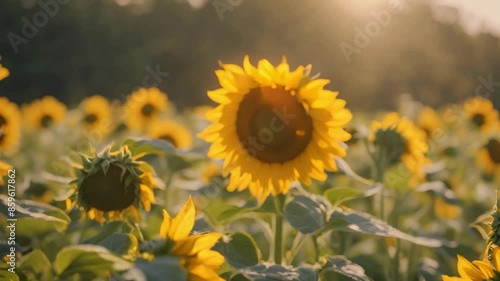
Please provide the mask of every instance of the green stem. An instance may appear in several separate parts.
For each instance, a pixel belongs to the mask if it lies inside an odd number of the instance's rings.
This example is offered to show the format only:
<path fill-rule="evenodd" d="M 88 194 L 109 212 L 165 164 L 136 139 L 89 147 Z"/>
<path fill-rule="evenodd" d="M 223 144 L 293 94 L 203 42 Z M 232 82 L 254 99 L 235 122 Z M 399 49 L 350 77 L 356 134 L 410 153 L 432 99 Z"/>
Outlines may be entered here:
<path fill-rule="evenodd" d="M 392 266 L 394 271 L 393 274 L 393 280 L 400 280 L 399 277 L 400 259 L 400 239 L 396 239 L 396 246 L 395 244 L 396 250 L 395 255 L 393 261 L 393 266 Z"/>
<path fill-rule="evenodd" d="M 275 219 L 275 225 L 274 229 L 275 233 L 274 242 L 274 260 L 276 264 L 282 264 L 283 252 L 283 209 L 284 205 L 285 197 L 284 195 L 279 195 L 274 197 L 274 201 L 276 210 Z"/>
<path fill-rule="evenodd" d="M 319 260 L 320 253 L 319 250 L 318 241 L 318 237 L 317 235 L 313 235 L 311 236 L 314 248 L 314 252 L 315 262 L 318 262 Z"/>

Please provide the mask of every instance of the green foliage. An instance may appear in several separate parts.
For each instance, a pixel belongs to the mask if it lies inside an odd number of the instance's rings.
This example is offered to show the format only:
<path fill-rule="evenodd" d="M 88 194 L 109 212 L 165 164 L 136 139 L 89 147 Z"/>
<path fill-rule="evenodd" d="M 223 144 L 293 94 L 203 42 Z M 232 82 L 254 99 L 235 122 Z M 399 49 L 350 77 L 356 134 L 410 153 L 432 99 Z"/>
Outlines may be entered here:
<path fill-rule="evenodd" d="M 70 222 L 69 216 L 63 211 L 53 206 L 28 200 L 20 200 L 16 202 L 16 207 L 15 218 L 17 219 L 16 226 L 16 235 L 20 237 L 30 237 L 43 235 L 54 231 L 61 232 L 65 231 Z M 8 210 L 8 199 L 5 195 L 0 195 L 0 214 L 8 218 L 11 218 Z"/>
<path fill-rule="evenodd" d="M 343 256 L 329 256 L 324 258 L 327 260 L 323 267 L 322 272 L 333 271 L 340 274 L 350 278 L 350 280 L 359 281 L 372 281 L 365 273 L 364 269 L 359 265 L 352 262 Z"/>
<path fill-rule="evenodd" d="M 253 238 L 249 235 L 245 233 L 241 232 L 237 232 L 227 236 L 224 240 L 219 242 L 214 248 L 224 255 L 227 261 L 232 267 L 237 268 L 241 268 L 253 266 L 258 264 L 261 259 L 261 254 Z"/>
<path fill-rule="evenodd" d="M 445 246 L 452 246 L 453 244 L 437 239 L 423 237 L 419 237 L 404 233 L 397 229 L 391 226 L 386 222 L 378 219 L 368 214 L 351 210 L 344 210 L 337 208 L 331 214 L 329 218 L 328 226 L 331 230 L 338 231 L 344 231 L 367 234 L 385 237 L 391 237 L 406 240 L 416 244 L 428 247 L 437 248 Z"/>
<path fill-rule="evenodd" d="M 62 249 L 57 255 L 53 264 L 55 271 L 61 278 L 65 278 L 74 274 L 81 273 L 93 273 L 97 275 L 102 275 L 112 271 L 125 271 L 131 267 L 130 263 L 112 253 L 104 247 L 92 245 L 77 245 L 73 246 L 68 246 Z"/>
<path fill-rule="evenodd" d="M 285 210 L 284 214 L 289 223 L 296 229 L 302 233 L 307 234 L 315 232 L 325 227 L 326 223 L 326 214 L 327 206 L 324 201 L 319 198 L 312 195 L 308 197 L 303 195 L 294 196 L 291 201 L 286 204 Z"/>

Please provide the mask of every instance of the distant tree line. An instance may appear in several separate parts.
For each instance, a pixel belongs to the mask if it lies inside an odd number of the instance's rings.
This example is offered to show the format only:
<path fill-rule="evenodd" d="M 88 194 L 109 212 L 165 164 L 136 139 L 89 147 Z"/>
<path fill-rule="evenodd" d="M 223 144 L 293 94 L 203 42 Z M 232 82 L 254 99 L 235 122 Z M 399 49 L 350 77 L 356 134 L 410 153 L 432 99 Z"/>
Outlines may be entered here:
<path fill-rule="evenodd" d="M 351 108 L 363 109 L 392 107 L 397 96 L 403 93 L 410 93 L 418 100 L 434 105 L 460 101 L 476 94 L 488 95 L 500 108 L 500 40 L 490 35 L 468 36 L 458 24 L 445 24 L 435 19 L 431 6 L 424 4 L 413 4 L 400 11 L 382 7 L 363 20 L 355 19 L 343 12 L 341 0 L 285 0 L 267 1 L 263 0 L 241 1 L 236 7 L 220 5 L 225 1 L 209 1 L 198 10 L 179 0 L 148 0 L 143 6 L 133 5 L 121 6 L 110 0 L 2 0 L 0 4 L 0 63 L 10 68 L 11 76 L 0 84 L 0 94 L 20 103 L 27 102 L 47 94 L 52 94 L 72 106 L 85 96 L 98 93 L 113 98 L 123 98 L 135 88 L 142 86 L 157 86 L 164 90 L 175 103 L 182 107 L 207 103 L 206 90 L 217 88 L 217 81 L 213 72 L 219 67 L 219 61 L 241 64 L 244 54 L 250 54 L 253 63 L 264 56 L 277 64 L 285 54 L 292 65 L 312 63 L 314 72 L 332 80 L 331 89 L 339 90 Z"/>

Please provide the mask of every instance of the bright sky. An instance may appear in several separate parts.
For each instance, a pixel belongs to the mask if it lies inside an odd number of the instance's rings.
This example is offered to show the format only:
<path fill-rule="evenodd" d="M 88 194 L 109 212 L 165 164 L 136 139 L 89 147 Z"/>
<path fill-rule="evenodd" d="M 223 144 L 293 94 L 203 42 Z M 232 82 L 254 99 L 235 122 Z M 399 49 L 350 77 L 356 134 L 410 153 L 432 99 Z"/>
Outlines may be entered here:
<path fill-rule="evenodd" d="M 500 0 L 435 0 L 436 4 L 460 8 L 460 21 L 468 33 L 472 34 L 476 34 L 481 32 L 485 32 L 500 36 Z"/>

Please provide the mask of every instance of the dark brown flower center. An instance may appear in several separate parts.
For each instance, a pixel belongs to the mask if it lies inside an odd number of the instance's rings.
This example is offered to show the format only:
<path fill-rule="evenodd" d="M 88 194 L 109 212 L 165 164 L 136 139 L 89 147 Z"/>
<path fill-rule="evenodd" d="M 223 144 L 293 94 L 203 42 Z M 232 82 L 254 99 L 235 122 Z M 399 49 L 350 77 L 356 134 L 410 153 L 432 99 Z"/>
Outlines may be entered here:
<path fill-rule="evenodd" d="M 1 114 L 0 117 L 0 128 L 1 128 L 5 125 L 7 125 L 7 121 Z"/>
<path fill-rule="evenodd" d="M 122 175 L 123 172 L 121 168 L 113 164 L 111 164 L 106 174 L 101 170 L 87 177 L 80 188 L 81 195 L 81 200 L 86 204 L 88 208 L 94 208 L 103 212 L 124 210 L 132 205 L 136 199 L 135 186 L 133 182 L 126 185 L 126 179 L 132 175 L 127 171 Z"/>
<path fill-rule="evenodd" d="M 244 148 L 251 155 L 262 162 L 271 163 L 284 163 L 297 157 L 304 151 L 311 140 L 313 130 L 312 119 L 307 114 L 303 106 L 292 93 L 280 86 L 274 89 L 269 87 L 257 88 L 251 90 L 240 103 L 236 118 L 236 129 L 238 137 Z"/>
<path fill-rule="evenodd" d="M 8 125 L 7 124 L 7 120 L 1 115 L 0 116 L 0 142 L 1 144 L 5 136 L 4 130 L 4 126 Z"/>
<path fill-rule="evenodd" d="M 142 108 L 141 111 L 143 115 L 147 117 L 151 116 L 154 112 L 155 111 L 155 107 L 153 105 L 149 104 L 145 104 Z"/>
<path fill-rule="evenodd" d="M 471 119 L 473 123 L 474 124 L 478 127 L 480 127 L 484 124 L 485 120 L 484 115 L 482 114 L 474 114 Z"/>
<path fill-rule="evenodd" d="M 157 138 L 160 139 L 161 139 L 166 141 L 170 143 L 175 147 L 178 148 L 178 145 L 176 140 L 170 135 L 163 135 Z"/>
<path fill-rule="evenodd" d="M 487 143 L 486 148 L 488 152 L 489 156 L 494 163 L 495 161 L 495 164 L 500 164 L 500 141 L 499 141 L 496 139 L 492 139 Z"/>
<path fill-rule="evenodd" d="M 53 122 L 53 120 L 52 116 L 48 115 L 43 115 L 41 119 L 40 123 L 43 128 L 47 128 L 51 126 Z"/>
<path fill-rule="evenodd" d="M 88 124 L 92 124 L 96 122 L 97 120 L 97 115 L 92 113 L 93 114 L 88 114 L 84 116 L 83 121 L 84 123 Z"/>

